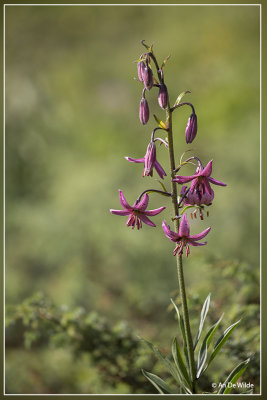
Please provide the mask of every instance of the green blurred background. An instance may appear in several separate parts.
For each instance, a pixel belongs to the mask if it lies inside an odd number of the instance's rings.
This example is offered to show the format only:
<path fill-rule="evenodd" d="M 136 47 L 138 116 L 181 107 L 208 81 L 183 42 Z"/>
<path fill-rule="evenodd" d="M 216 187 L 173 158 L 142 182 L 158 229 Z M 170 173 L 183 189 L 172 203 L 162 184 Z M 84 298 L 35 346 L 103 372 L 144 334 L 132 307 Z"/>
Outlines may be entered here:
<path fill-rule="evenodd" d="M 6 305 L 14 308 L 36 293 L 41 293 L 59 308 L 75 310 L 79 306 L 87 313 L 94 311 L 112 326 L 124 321 L 138 334 L 168 348 L 172 337 L 176 334 L 176 324 L 173 313 L 169 310 L 170 297 L 178 295 L 175 261 L 172 255 L 172 245 L 165 237 L 161 229 L 162 216 L 170 222 L 170 205 L 165 198 L 150 195 L 150 209 L 165 205 L 169 208 L 154 219 L 159 229 L 153 229 L 145 225 L 139 232 L 125 227 L 126 218 L 110 215 L 109 208 L 120 208 L 118 190 L 122 188 L 130 205 L 142 191 L 149 187 L 161 188 L 154 178 L 142 178 L 142 166 L 128 163 L 123 156 L 143 157 L 152 130 L 156 125 L 152 117 L 145 127 L 139 123 L 138 110 L 142 87 L 136 80 L 136 60 L 144 50 L 140 43 L 143 38 L 149 44 L 154 43 L 154 51 L 160 61 L 171 54 L 165 70 L 165 80 L 172 103 L 183 90 L 192 90 L 186 99 L 194 104 L 198 118 L 199 133 L 192 145 L 185 145 L 184 132 L 190 112 L 187 108 L 178 109 L 174 115 L 175 150 L 177 161 L 185 150 L 192 149 L 205 165 L 210 159 L 214 160 L 213 176 L 227 183 L 227 188 L 215 187 L 215 201 L 209 210 L 210 216 L 202 221 L 192 220 L 192 233 L 197 233 L 208 226 L 212 227 L 206 248 L 192 248 L 189 259 L 184 262 L 190 306 L 197 311 L 207 295 L 211 291 L 214 318 L 225 311 L 225 325 L 232 323 L 232 318 L 243 316 L 243 322 L 235 333 L 230 353 L 243 339 L 245 355 L 259 352 L 259 128 L 259 7 L 232 6 L 228 7 L 94 6 L 56 7 L 30 6 L 24 7 L 6 6 Z M 96 363 L 84 356 L 74 362 L 70 346 L 59 347 L 47 342 L 25 347 L 21 339 L 25 329 L 13 323 L 7 328 L 6 345 L 6 393 L 138 393 L 138 388 L 118 382 L 112 385 L 105 381 Z M 218 380 L 226 377 L 221 373 L 233 368 L 226 353 L 214 368 Z M 157 106 L 157 92 L 154 88 L 147 96 L 151 111 L 164 120 L 164 112 Z M 245 379 L 259 385 L 258 358 Z M 162 146 L 157 153 L 160 161 L 168 171 L 167 152 Z M 196 330 L 198 322 L 193 313 L 192 325 Z M 193 169 L 187 166 L 182 173 L 191 174 Z M 147 383 L 147 393 L 153 393 L 153 388 Z"/>

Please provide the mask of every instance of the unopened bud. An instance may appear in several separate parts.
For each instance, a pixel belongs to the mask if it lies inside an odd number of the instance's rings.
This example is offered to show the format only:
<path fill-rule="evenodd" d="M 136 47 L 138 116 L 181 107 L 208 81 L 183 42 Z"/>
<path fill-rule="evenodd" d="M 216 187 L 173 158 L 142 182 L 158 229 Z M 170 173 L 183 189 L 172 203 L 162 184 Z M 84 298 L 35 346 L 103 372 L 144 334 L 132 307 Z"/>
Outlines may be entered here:
<path fill-rule="evenodd" d="M 192 113 L 189 118 L 188 121 L 185 132 L 186 142 L 187 144 L 192 143 L 197 133 L 197 117 L 195 113 Z"/>
<path fill-rule="evenodd" d="M 143 97 L 140 102 L 139 115 L 140 122 L 144 125 L 148 122 L 149 118 L 149 109 L 147 100 Z"/>
<path fill-rule="evenodd" d="M 164 109 L 167 107 L 168 101 L 168 93 L 166 85 L 164 83 L 160 85 L 159 89 L 158 102 L 161 108 Z"/>
<path fill-rule="evenodd" d="M 147 65 L 145 65 L 142 71 L 142 76 L 145 88 L 148 90 L 150 90 L 153 86 L 153 73 L 151 68 Z"/>
<path fill-rule="evenodd" d="M 144 159 L 144 167 L 143 176 L 153 176 L 153 170 L 154 164 L 156 160 L 156 149 L 155 142 L 153 141 L 151 141 L 148 146 L 147 149 Z"/>
<path fill-rule="evenodd" d="M 138 77 L 140 82 L 143 82 L 143 73 L 145 66 L 145 65 L 144 61 L 140 61 L 140 63 L 139 61 L 137 65 Z"/>

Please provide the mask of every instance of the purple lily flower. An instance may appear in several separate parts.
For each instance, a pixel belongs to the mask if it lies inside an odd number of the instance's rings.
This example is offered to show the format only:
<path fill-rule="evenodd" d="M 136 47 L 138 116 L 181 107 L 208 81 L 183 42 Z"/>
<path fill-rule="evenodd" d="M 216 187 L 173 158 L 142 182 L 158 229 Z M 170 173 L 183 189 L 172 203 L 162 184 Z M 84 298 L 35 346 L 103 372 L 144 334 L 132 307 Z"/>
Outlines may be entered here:
<path fill-rule="evenodd" d="M 194 175 L 190 176 L 176 176 L 172 181 L 182 184 L 192 181 L 189 193 L 200 193 L 200 195 L 203 199 L 207 195 L 207 202 L 209 197 L 213 201 L 214 193 L 210 185 L 210 183 L 221 186 L 227 186 L 226 184 L 220 181 L 215 179 L 210 176 L 212 171 L 212 160 L 203 168 L 202 166 L 198 166 Z"/>
<path fill-rule="evenodd" d="M 124 196 L 122 191 L 120 189 L 120 202 L 124 210 L 119 210 L 109 209 L 112 214 L 125 216 L 129 215 L 128 219 L 126 223 L 127 226 L 132 226 L 133 230 L 136 224 L 138 231 L 142 226 L 142 222 L 150 226 L 155 227 L 157 226 L 147 217 L 150 216 L 154 216 L 158 214 L 163 211 L 167 207 L 161 207 L 157 209 L 151 210 L 146 210 L 149 201 L 149 197 L 147 192 L 139 202 L 135 201 L 134 205 L 130 206 L 127 202 Z"/>
<path fill-rule="evenodd" d="M 153 168 L 155 168 L 157 172 L 161 179 L 164 179 L 164 176 L 166 176 L 166 173 L 163 168 L 156 159 L 156 149 L 155 142 L 152 140 L 148 145 L 146 153 L 144 157 L 139 159 L 135 159 L 130 157 L 126 157 L 124 158 L 130 162 L 140 163 L 144 163 L 144 167 L 143 176 L 153 176 Z"/>
<path fill-rule="evenodd" d="M 168 225 L 167 225 L 165 219 L 162 223 L 162 227 L 165 234 L 168 239 L 172 241 L 178 243 L 173 253 L 174 257 L 178 253 L 179 257 L 181 257 L 183 253 L 183 248 L 186 247 L 186 257 L 190 254 L 189 245 L 196 246 L 202 246 L 207 244 L 207 242 L 198 243 L 198 241 L 204 238 L 209 232 L 211 228 L 210 227 L 206 229 L 202 232 L 196 235 L 190 235 L 190 229 L 186 214 L 184 214 L 181 220 L 178 233 L 172 231 Z"/>
<path fill-rule="evenodd" d="M 190 189 L 183 199 L 184 206 L 185 205 L 199 205 L 197 206 L 206 205 L 211 205 L 212 202 L 214 198 L 214 192 L 211 188 L 211 193 L 205 192 L 202 185 L 199 185 L 192 191 L 192 193 Z M 183 186 L 181 190 L 180 195 L 181 197 L 185 194 L 187 190 L 187 186 Z"/>

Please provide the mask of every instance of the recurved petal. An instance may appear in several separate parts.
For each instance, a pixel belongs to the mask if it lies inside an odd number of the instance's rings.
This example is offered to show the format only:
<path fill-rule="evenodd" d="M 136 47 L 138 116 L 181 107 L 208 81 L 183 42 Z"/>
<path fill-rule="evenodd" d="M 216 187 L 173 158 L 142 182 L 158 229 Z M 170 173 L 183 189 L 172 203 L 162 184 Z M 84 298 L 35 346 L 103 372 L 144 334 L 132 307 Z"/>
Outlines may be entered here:
<path fill-rule="evenodd" d="M 164 210 L 167 207 L 163 206 L 157 209 L 152 210 L 148 210 L 144 211 L 144 214 L 150 216 L 154 216 L 158 214 Z"/>
<path fill-rule="evenodd" d="M 190 227 L 187 218 L 186 214 L 183 214 L 183 215 L 180 222 L 179 229 L 179 236 L 182 237 L 188 237 L 190 233 Z"/>
<path fill-rule="evenodd" d="M 189 236 L 188 239 L 191 240 L 197 241 L 202 239 L 210 232 L 211 228 L 210 227 L 206 229 L 205 230 L 198 234 Z"/>
<path fill-rule="evenodd" d="M 226 184 L 220 181 L 210 177 L 208 177 L 208 180 L 212 183 L 216 185 L 224 186 L 228 186 Z"/>
<path fill-rule="evenodd" d="M 199 172 L 199 176 L 204 176 L 209 177 L 211 175 L 212 169 L 212 160 L 211 160 L 202 171 Z"/>
<path fill-rule="evenodd" d="M 164 179 L 164 176 L 166 176 L 166 173 L 162 166 L 161 166 L 157 160 L 156 160 L 154 164 L 154 166 L 157 172 L 161 179 Z"/>
<path fill-rule="evenodd" d="M 122 190 L 119 190 L 119 194 L 120 202 L 123 207 L 124 208 L 130 210 L 132 210 L 132 208 L 128 203 L 125 198 L 123 193 Z"/>
<path fill-rule="evenodd" d="M 213 193 L 213 191 L 211 187 L 209 182 L 209 178 L 203 177 L 202 179 L 202 183 L 205 189 L 205 193 L 206 191 L 211 197 Z"/>
<path fill-rule="evenodd" d="M 147 193 L 145 193 L 145 194 L 140 201 L 136 204 L 136 201 L 133 207 L 137 210 L 144 211 L 146 210 L 149 200 L 149 197 Z"/>
<path fill-rule="evenodd" d="M 196 242 L 193 240 L 188 239 L 187 242 L 189 244 L 193 246 L 202 246 L 207 244 L 207 242 L 201 242 L 203 243 L 199 242 Z"/>
<path fill-rule="evenodd" d="M 125 157 L 126 160 L 130 162 L 139 163 L 144 163 L 145 159 L 144 158 L 136 159 L 129 157 Z"/>
<path fill-rule="evenodd" d="M 138 216 L 138 218 L 146 224 L 153 227 L 157 227 L 156 226 L 146 215 L 140 213 Z"/>
<path fill-rule="evenodd" d="M 120 210 L 110 209 L 110 212 L 115 215 L 119 215 L 123 216 L 128 215 L 131 213 L 131 210 Z"/>
<path fill-rule="evenodd" d="M 162 226 L 164 233 L 168 239 L 169 239 L 174 242 L 176 242 L 180 239 L 178 234 L 175 232 L 171 231 L 170 227 L 167 225 L 165 220 L 163 220 L 162 225 Z"/>
<path fill-rule="evenodd" d="M 181 184 L 187 183 L 196 178 L 198 178 L 198 177 L 197 173 L 196 175 L 190 176 L 175 176 L 175 179 L 174 177 L 173 181 L 178 183 Z"/>

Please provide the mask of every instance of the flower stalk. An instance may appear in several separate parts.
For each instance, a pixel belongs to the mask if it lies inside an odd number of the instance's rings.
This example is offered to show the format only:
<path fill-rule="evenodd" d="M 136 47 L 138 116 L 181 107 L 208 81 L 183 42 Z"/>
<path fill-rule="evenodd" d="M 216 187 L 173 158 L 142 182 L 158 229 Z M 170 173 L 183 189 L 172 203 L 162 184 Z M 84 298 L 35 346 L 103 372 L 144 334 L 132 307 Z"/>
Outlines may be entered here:
<path fill-rule="evenodd" d="M 194 357 L 194 352 L 193 343 L 190 325 L 189 315 L 186 292 L 184 275 L 183 268 L 183 263 L 182 256 L 176 255 L 177 268 L 178 280 L 180 291 L 182 306 L 184 320 L 186 341 L 188 352 L 188 358 L 189 364 L 190 374 L 192 385 L 192 392 L 197 394 L 196 371 L 196 367 Z M 169 158 L 170 170 L 172 189 L 172 193 L 171 197 L 174 215 L 179 217 L 179 209 L 177 199 L 177 184 L 173 181 L 175 174 L 175 161 L 173 141 L 172 118 L 172 113 L 169 102 L 166 111 L 166 118 L 168 129 L 168 146 Z M 178 233 L 180 222 L 178 217 L 174 221 L 174 228 L 176 233 Z"/>

